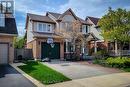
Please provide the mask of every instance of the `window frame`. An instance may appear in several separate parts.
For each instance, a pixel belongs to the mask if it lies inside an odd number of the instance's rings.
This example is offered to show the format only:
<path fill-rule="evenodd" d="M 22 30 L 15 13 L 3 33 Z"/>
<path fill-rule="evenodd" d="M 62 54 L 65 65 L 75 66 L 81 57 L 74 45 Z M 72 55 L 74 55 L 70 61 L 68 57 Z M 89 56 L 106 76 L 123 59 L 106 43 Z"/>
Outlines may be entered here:
<path fill-rule="evenodd" d="M 87 26 L 86 28 L 87 25 L 82 25 L 82 32 L 83 34 L 87 34 L 86 30 Z"/>
<path fill-rule="evenodd" d="M 52 24 L 46 23 L 42 23 L 38 22 L 37 25 L 37 31 L 39 32 L 52 33 Z M 42 25 L 42 29 L 40 31 L 39 26 L 41 23 Z M 48 25 L 50 25 L 50 31 L 48 31 Z M 45 29 L 43 29 L 43 27 L 45 24 Z"/>

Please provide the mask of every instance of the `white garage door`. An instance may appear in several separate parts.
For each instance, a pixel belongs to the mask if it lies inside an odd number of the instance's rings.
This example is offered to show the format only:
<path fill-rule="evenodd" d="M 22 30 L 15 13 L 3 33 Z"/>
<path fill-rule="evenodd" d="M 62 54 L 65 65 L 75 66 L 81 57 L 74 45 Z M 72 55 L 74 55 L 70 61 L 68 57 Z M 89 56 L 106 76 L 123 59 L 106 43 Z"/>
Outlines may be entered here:
<path fill-rule="evenodd" d="M 0 64 L 7 64 L 8 62 L 8 44 L 0 44 Z"/>

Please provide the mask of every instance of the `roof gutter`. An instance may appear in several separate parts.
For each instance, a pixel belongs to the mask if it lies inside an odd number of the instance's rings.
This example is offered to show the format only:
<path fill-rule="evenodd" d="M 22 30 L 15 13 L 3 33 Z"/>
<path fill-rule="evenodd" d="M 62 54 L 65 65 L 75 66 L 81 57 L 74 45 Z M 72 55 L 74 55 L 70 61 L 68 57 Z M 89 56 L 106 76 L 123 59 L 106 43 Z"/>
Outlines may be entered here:
<path fill-rule="evenodd" d="M 5 36 L 12 36 L 17 37 L 19 35 L 17 34 L 12 34 L 0 33 L 0 35 Z"/>

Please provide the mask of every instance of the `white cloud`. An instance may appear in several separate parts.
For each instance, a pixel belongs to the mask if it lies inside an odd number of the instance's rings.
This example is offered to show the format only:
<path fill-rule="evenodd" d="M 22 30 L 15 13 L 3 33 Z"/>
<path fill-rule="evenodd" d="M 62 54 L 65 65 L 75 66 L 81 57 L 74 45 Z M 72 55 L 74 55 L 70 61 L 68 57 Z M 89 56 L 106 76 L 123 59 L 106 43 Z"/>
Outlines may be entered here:
<path fill-rule="evenodd" d="M 24 30 L 25 26 L 25 22 L 22 21 L 25 20 L 26 16 L 26 13 L 31 13 L 36 14 L 43 15 L 47 12 L 46 11 L 52 10 L 50 11 L 54 10 L 55 10 L 55 9 L 49 6 L 48 6 L 41 2 L 42 3 L 38 2 L 37 2 L 33 0 L 27 0 L 29 1 L 25 0 L 16 0 L 15 3 L 15 11 L 22 13 L 19 15 L 25 19 L 19 20 L 15 19 L 17 20 L 17 24 L 18 32 L 20 36 L 23 36 L 25 32 L 25 28 Z M 46 0 L 47 2 L 49 1 L 47 0 Z M 17 15 L 16 13 L 15 15 Z"/>
<path fill-rule="evenodd" d="M 119 7 L 123 8 L 130 9 L 130 6 L 125 3 L 124 1 L 112 0 L 106 0 L 108 1 L 102 0 L 69 0 L 68 3 L 65 4 L 60 6 L 60 10 L 58 11 L 63 12 L 69 8 L 72 8 L 76 14 L 78 16 L 82 18 L 86 18 L 86 16 L 87 16 L 102 17 L 107 11 L 108 7 L 110 6 L 114 8 L 118 8 Z M 118 2 L 120 3 L 117 3 Z"/>
<path fill-rule="evenodd" d="M 97 6 L 101 3 L 102 0 L 81 0 L 83 1 L 75 0 L 68 0 L 70 1 L 66 4 L 60 6 L 60 12 L 64 12 L 66 9 L 71 8 L 72 8 L 72 11 L 73 9 L 75 13 L 79 16 L 83 18 L 84 18 L 89 15 L 94 16 L 100 17 L 102 15 L 98 14 L 96 13 L 98 13 L 102 11 L 104 11 L 99 7 L 101 6 Z"/>

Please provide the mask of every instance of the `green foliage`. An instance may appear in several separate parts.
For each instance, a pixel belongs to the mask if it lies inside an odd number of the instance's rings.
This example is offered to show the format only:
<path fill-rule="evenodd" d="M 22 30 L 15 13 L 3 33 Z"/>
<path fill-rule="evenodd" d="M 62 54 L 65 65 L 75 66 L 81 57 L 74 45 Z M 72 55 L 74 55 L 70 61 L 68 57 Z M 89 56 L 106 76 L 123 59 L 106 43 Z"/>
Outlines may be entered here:
<path fill-rule="evenodd" d="M 99 51 L 96 52 L 98 53 L 94 53 L 95 58 L 100 59 L 98 58 L 103 58 L 103 59 L 108 56 L 108 52 L 104 49 L 103 49 Z"/>
<path fill-rule="evenodd" d="M 96 59 L 92 62 L 95 64 L 99 64 L 105 66 L 106 66 L 106 63 L 104 59 Z"/>
<path fill-rule="evenodd" d="M 93 61 L 93 63 L 98 64 L 105 66 L 118 68 L 122 68 L 125 69 L 126 68 L 130 68 L 130 58 L 126 57 L 121 57 L 123 58 L 119 57 L 113 58 L 115 57 L 110 57 L 105 60 L 106 59 L 97 59 Z"/>
<path fill-rule="evenodd" d="M 106 64 L 112 67 L 121 68 L 126 68 L 130 67 L 130 58 L 125 57 L 119 58 L 121 57 L 114 58 L 110 57 L 112 58 L 108 58 L 106 61 Z"/>
<path fill-rule="evenodd" d="M 18 38 L 14 38 L 14 48 L 21 49 L 19 48 L 24 48 L 24 46 L 26 42 L 26 41 L 25 37 L 16 37 Z"/>
<path fill-rule="evenodd" d="M 72 80 L 62 74 L 48 67 L 43 64 L 41 64 L 40 62 L 30 61 L 29 61 L 24 63 L 26 63 L 26 65 L 20 66 L 18 67 L 28 74 L 34 78 L 38 80 L 42 83 L 47 85 L 50 84 L 59 83 L 60 82 Z"/>
<path fill-rule="evenodd" d="M 125 11 L 127 10 L 119 8 L 116 10 L 112 10 L 110 7 L 109 10 L 107 14 L 102 17 L 98 24 L 100 27 L 102 32 L 102 36 L 105 37 L 103 38 L 109 41 L 110 40 L 115 41 L 115 40 L 119 42 L 129 42 L 130 40 L 130 34 L 129 36 L 130 32 L 130 11 Z"/>

